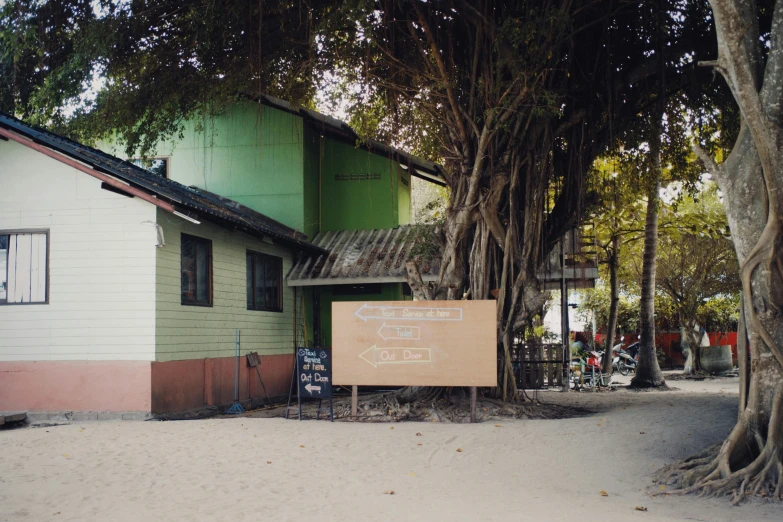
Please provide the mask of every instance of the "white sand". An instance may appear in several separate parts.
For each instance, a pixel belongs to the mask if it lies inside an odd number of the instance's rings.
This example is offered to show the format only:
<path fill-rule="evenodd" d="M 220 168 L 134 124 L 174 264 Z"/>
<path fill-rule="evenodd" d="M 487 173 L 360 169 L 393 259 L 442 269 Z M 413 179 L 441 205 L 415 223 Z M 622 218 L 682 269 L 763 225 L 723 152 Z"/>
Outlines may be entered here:
<path fill-rule="evenodd" d="M 684 391 L 672 393 L 539 393 L 541 400 L 583 404 L 600 411 L 588 417 L 554 421 L 509 421 L 471 425 L 452 425 L 432 423 L 363 424 L 247 418 L 170 422 L 96 422 L 54 427 L 0 431 L 0 520 L 5 521 L 294 521 L 394 521 L 495 521 L 560 520 L 579 521 L 673 520 L 738 521 L 783 519 L 783 506 L 753 502 L 731 509 L 728 500 L 649 496 L 651 473 L 666 463 L 689 455 L 723 438 L 734 423 L 737 408 L 736 381 L 724 382 L 673 383 Z M 600 456 L 610 440 L 608 458 Z M 635 506 L 647 506 L 648 512 L 634 511 Z"/>

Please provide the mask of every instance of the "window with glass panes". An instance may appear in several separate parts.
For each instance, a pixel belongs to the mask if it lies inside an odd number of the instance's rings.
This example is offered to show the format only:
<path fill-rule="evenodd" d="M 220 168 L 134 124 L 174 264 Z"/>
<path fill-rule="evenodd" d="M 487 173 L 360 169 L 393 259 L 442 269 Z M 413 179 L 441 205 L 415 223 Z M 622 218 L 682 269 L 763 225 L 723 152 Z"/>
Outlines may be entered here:
<path fill-rule="evenodd" d="M 283 312 L 282 297 L 282 258 L 250 251 L 247 251 L 247 310 L 254 310 Z"/>
<path fill-rule="evenodd" d="M 212 244 L 211 240 L 185 234 L 181 234 L 181 304 L 197 306 L 212 306 Z"/>

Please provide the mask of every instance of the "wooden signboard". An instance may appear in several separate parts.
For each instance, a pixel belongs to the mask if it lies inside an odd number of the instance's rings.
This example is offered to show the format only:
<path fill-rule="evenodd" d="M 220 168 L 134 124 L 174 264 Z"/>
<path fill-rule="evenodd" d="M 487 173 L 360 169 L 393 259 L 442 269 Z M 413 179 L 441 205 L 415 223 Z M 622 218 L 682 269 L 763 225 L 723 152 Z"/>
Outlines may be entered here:
<path fill-rule="evenodd" d="M 440 386 L 497 386 L 496 301 L 451 301 L 340 302 L 332 304 L 332 319 L 333 383 L 341 385 Z"/>

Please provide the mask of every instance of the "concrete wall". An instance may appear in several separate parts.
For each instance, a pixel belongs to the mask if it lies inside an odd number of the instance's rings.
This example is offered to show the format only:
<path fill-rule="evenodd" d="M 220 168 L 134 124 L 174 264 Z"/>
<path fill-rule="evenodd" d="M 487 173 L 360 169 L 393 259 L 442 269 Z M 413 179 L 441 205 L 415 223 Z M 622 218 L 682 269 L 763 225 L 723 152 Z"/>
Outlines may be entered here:
<path fill-rule="evenodd" d="M 0 141 L 0 230 L 38 229 L 49 230 L 49 304 L 0 305 L 0 409 L 54 409 L 128 411 L 149 409 L 149 362 L 155 358 L 155 280 L 156 232 L 152 224 L 156 219 L 155 207 L 148 203 L 102 190 L 97 179 L 12 141 Z"/>

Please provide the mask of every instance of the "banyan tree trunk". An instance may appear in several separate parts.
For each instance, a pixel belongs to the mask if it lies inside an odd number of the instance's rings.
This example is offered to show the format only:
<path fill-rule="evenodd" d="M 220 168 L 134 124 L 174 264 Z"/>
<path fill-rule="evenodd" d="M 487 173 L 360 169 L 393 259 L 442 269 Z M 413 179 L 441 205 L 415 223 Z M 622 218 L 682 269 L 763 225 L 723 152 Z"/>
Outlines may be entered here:
<path fill-rule="evenodd" d="M 783 146 L 783 2 L 777 1 L 774 8 L 769 51 L 765 68 L 760 67 L 759 21 L 756 10 L 738 0 L 710 0 L 718 35 L 718 60 L 702 64 L 715 67 L 729 85 L 742 113 L 742 126 L 736 142 L 725 162 L 719 165 L 698 145 L 694 149 L 717 181 L 724 196 L 724 203 L 741 270 L 743 293 L 738 345 L 741 375 L 739 418 L 732 432 L 720 447 L 662 470 L 657 477 L 659 481 L 681 487 L 682 491 L 717 495 L 732 494 L 735 503 L 752 494 L 780 500 L 783 492 L 783 313 Z"/>

